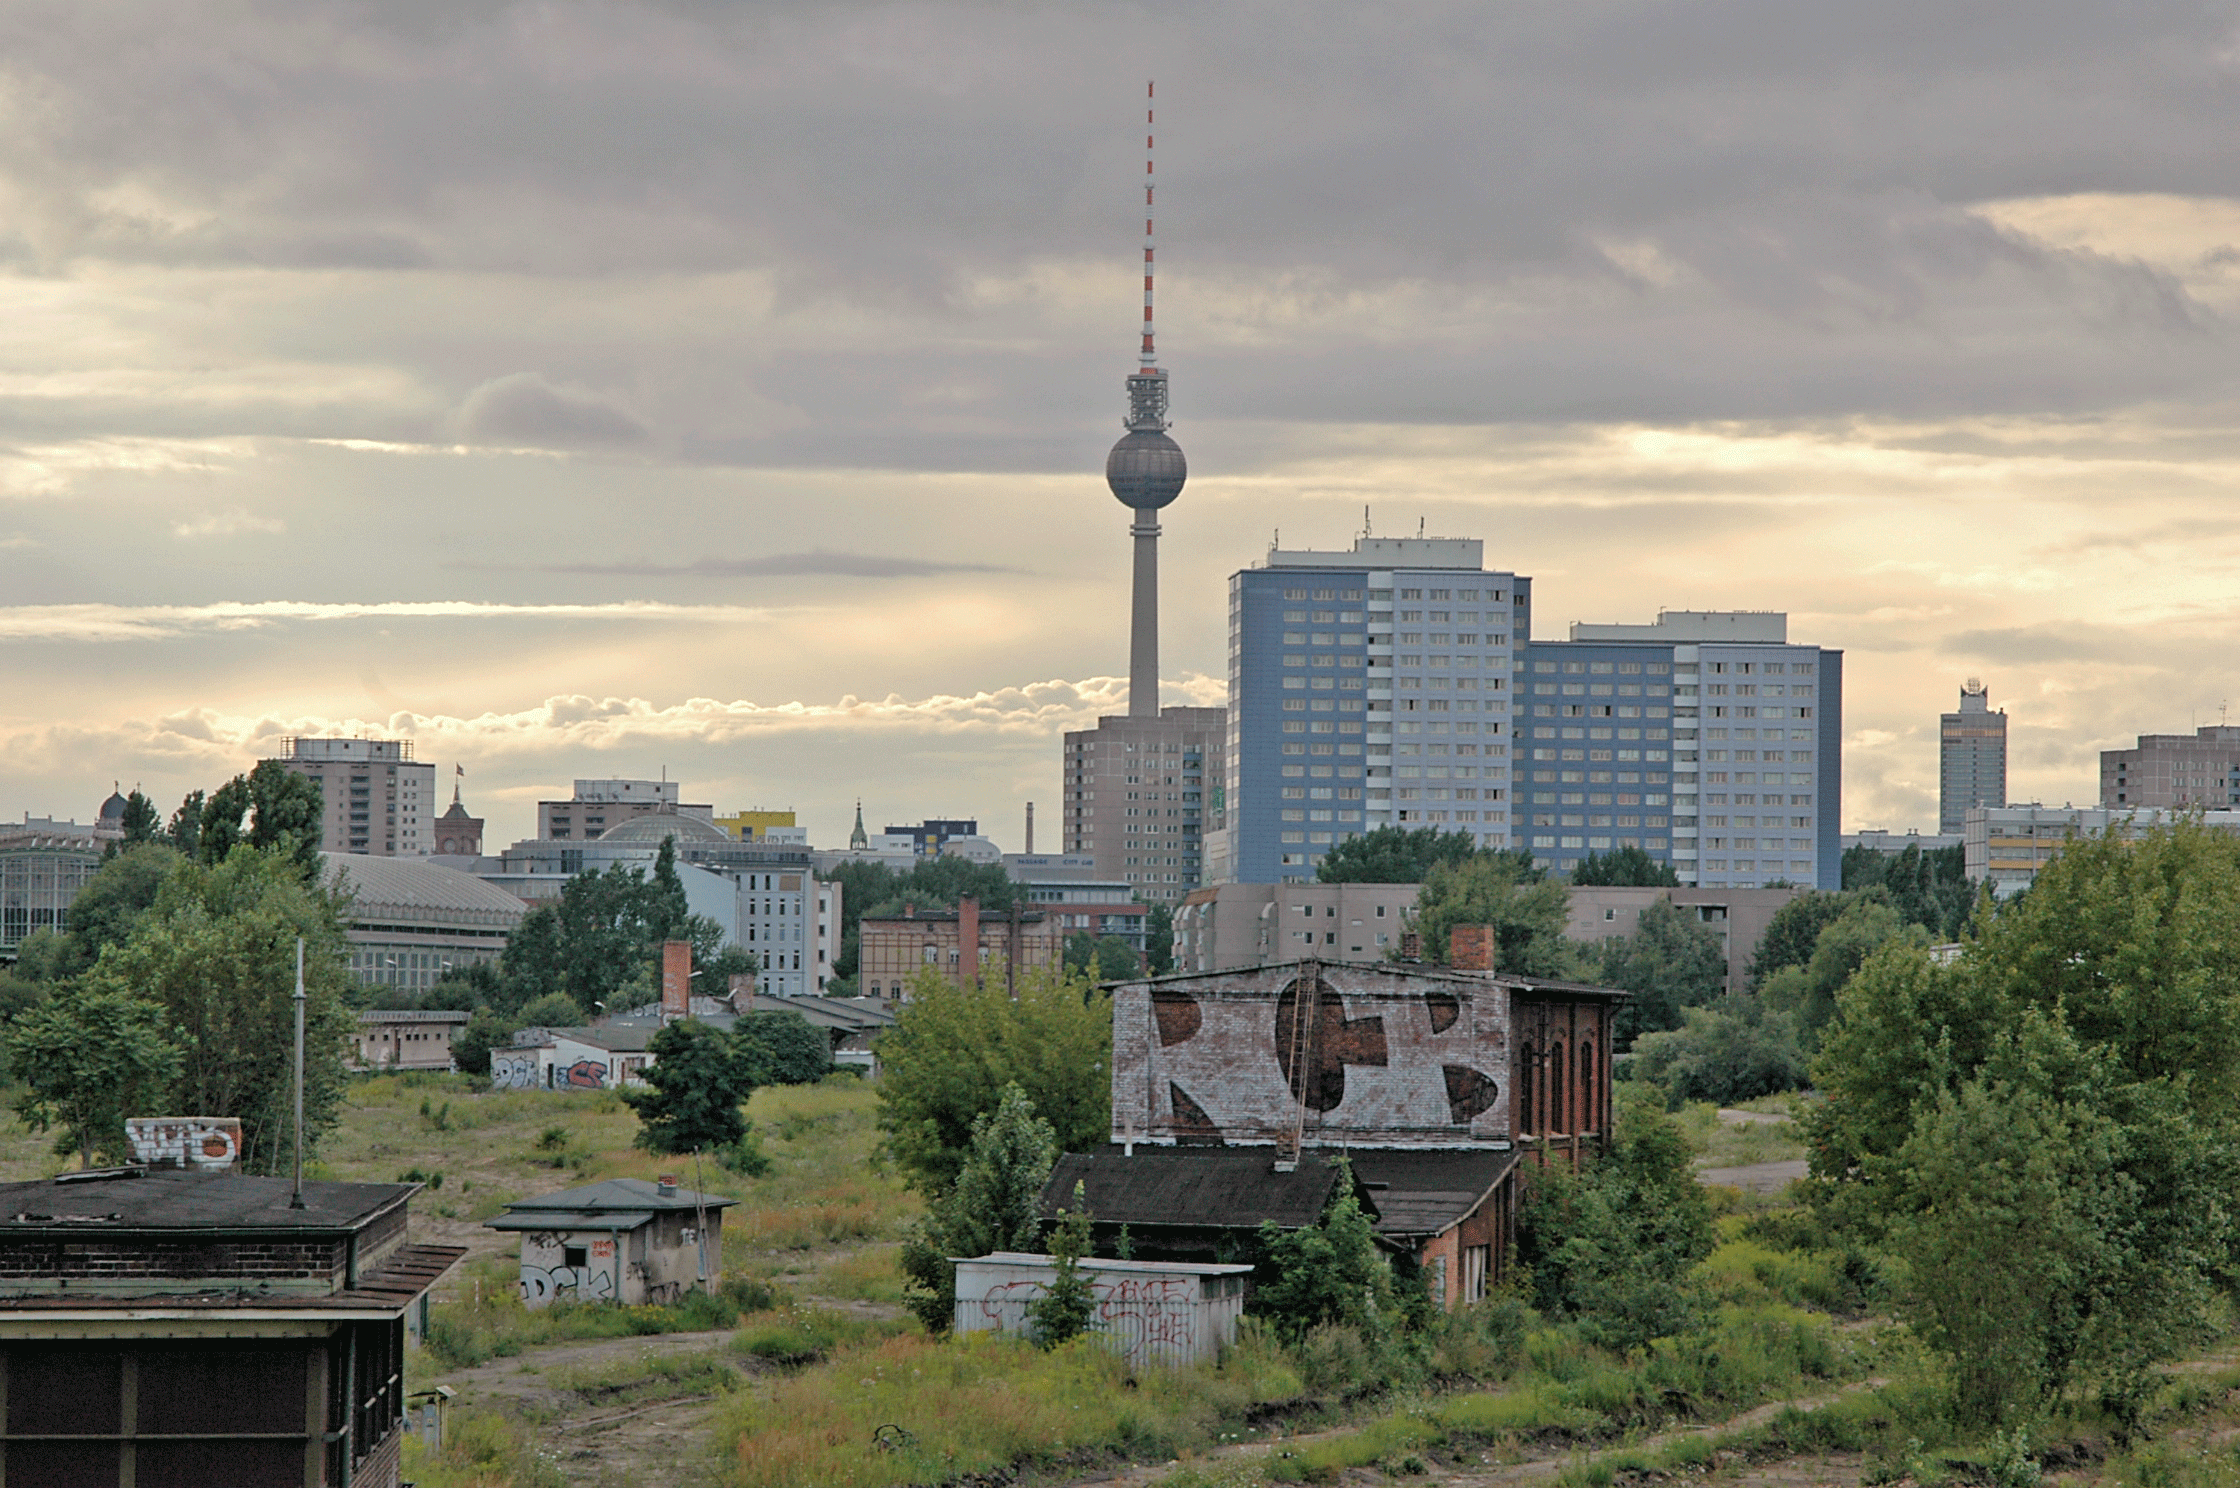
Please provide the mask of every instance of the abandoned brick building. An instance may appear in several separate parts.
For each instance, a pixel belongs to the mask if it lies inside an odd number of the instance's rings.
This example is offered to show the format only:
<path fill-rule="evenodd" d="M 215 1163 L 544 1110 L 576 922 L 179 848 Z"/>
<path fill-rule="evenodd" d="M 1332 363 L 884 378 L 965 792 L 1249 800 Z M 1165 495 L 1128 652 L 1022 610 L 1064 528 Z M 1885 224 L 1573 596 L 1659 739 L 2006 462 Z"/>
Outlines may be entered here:
<path fill-rule="evenodd" d="M 287 1179 L 246 1176 L 198 1162 L 199 1170 L 138 1166 L 0 1186 L 0 1484 L 69 1488 L 316 1488 L 321 1485 L 397 1488 L 405 1401 L 402 1378 L 407 1315 L 464 1251 L 409 1243 L 406 1205 L 417 1184 L 303 1183 L 300 1209 Z"/>
<path fill-rule="evenodd" d="M 1447 1306 L 1478 1300 L 1508 1269 L 1524 1165 L 1578 1162 L 1607 1138 L 1611 1108 L 1611 1033 L 1618 990 L 1496 973 L 1490 927 L 1458 927 L 1447 966 L 1298 962 L 1130 982 L 1115 987 L 1111 1146 L 1061 1159 L 1044 1194 L 1052 1213 L 1081 1185 L 1101 1232 L 1128 1225 L 1132 1241 L 1149 1253 L 1228 1259 L 1263 1219 L 1286 1227 L 1312 1223 L 1335 1192 L 1341 1154 L 1382 1240 L 1421 1262 L 1434 1297 Z"/>

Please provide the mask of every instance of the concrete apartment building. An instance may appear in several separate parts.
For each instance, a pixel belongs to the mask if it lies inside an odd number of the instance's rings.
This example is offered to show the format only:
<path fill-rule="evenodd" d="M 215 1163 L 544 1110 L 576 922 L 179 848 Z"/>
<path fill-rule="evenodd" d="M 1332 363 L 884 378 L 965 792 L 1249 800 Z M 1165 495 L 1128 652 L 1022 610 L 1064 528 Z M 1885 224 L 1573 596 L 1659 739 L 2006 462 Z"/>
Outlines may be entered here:
<path fill-rule="evenodd" d="M 2200 727 L 2194 735 L 2139 735 L 2135 747 L 2101 752 L 2099 804 L 2105 809 L 2158 808 L 2214 809 L 2240 806 L 2240 726 L 2219 725 Z"/>
<path fill-rule="evenodd" d="M 1641 913 L 1652 904 L 1665 899 L 1717 936 L 1728 965 L 1727 990 L 1738 991 L 1747 985 L 1749 965 L 1776 911 L 1805 890 L 1798 888 L 1679 888 L 1576 886 L 1569 889 L 1569 910 L 1565 934 L 1572 940 L 1590 943 L 1630 935 L 1637 929 Z"/>
<path fill-rule="evenodd" d="M 1509 846 L 1509 716 L 1515 650 L 1529 634 L 1530 580 L 1483 567 L 1483 544 L 1476 539 L 1359 537 L 1348 552 L 1272 549 L 1262 566 L 1238 571 L 1230 578 L 1230 694 L 1223 825 L 1213 832 L 1209 882 L 1307 884 L 1330 847 L 1384 825 L 1468 831 L 1485 847 Z"/>
<path fill-rule="evenodd" d="M 607 829 L 640 816 L 664 811 L 713 823 L 713 805 L 681 803 L 678 782 L 628 779 L 578 779 L 573 782 L 573 797 L 564 801 L 538 802 L 538 839 L 554 841 L 596 841 Z"/>
<path fill-rule="evenodd" d="M 1131 884 L 1099 873 L 1095 858 L 1084 855 L 1051 855 L 1028 853 L 1002 855 L 1001 861 L 1008 876 L 1023 888 L 1028 904 L 1057 918 L 1061 939 L 1082 931 L 1100 938 L 1108 936 L 1120 939 L 1141 954 L 1145 949 L 1145 925 L 1150 906 L 1134 896 Z"/>
<path fill-rule="evenodd" d="M 1177 903 L 1203 880 L 1207 837 L 1225 821 L 1223 771 L 1226 755 L 1227 709 L 1177 706 L 1161 709 L 1156 716 L 1104 716 L 1095 729 L 1066 732 L 1063 744 L 1062 839 L 1065 856 L 1091 860 L 1096 877 L 1125 885 L 1145 901 Z"/>
<path fill-rule="evenodd" d="M 1961 689 L 1958 711 L 1941 715 L 1939 772 L 1940 790 L 1939 834 L 1962 834 L 1969 809 L 2006 806 L 2007 756 L 2007 717 L 2004 710 L 1989 710 L 1987 686 L 1979 679 L 1969 678 Z"/>
<path fill-rule="evenodd" d="M 2009 898 L 2028 886 L 2074 837 L 2114 831 L 2124 838 L 2138 838 L 2155 826 L 2166 825 L 2183 815 L 2196 815 L 2210 829 L 2240 835 L 2240 809 L 2201 809 L 2190 805 L 2173 808 L 2052 807 L 2031 803 L 2000 808 L 1977 808 L 1969 813 L 1964 840 L 1965 869 L 1971 882 L 1989 882 L 1998 898 Z"/>
<path fill-rule="evenodd" d="M 1516 687 L 1516 841 L 1552 870 L 1570 872 L 1586 855 L 1634 846 L 1671 865 L 1683 884 L 1733 890 L 1783 882 L 1827 889 L 1840 888 L 1842 652 L 1788 641 L 1785 613 L 1664 611 L 1653 624 L 1573 624 L 1568 642 L 1532 642 Z"/>
<path fill-rule="evenodd" d="M 304 737 L 283 739 L 278 764 L 320 786 L 323 798 L 322 847 L 331 851 L 383 857 L 427 857 L 436 853 L 434 765 L 414 760 L 414 741 Z"/>
<path fill-rule="evenodd" d="M 1063 936 L 1056 916 L 1035 908 L 1015 912 L 985 911 L 968 898 L 956 910 L 921 910 L 911 906 L 895 917 L 859 920 L 858 982 L 863 995 L 898 1001 L 906 995 L 910 979 L 928 965 L 961 984 L 985 972 L 1015 990 L 1020 972 L 1061 963 Z"/>
<path fill-rule="evenodd" d="M 1421 885 L 1372 883 L 1227 884 L 1195 890 L 1175 912 L 1173 950 L 1176 973 L 1222 971 L 1306 958 L 1332 962 L 1367 963 L 1383 960 L 1396 946 L 1416 903 Z"/>

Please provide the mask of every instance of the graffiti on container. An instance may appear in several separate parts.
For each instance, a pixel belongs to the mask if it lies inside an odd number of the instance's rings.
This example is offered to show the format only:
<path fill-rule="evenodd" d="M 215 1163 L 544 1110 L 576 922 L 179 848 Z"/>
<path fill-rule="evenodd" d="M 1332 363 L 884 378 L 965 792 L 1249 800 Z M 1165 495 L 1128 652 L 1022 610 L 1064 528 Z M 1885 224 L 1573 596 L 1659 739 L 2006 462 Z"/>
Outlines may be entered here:
<path fill-rule="evenodd" d="M 1188 1305 L 1198 1297 L 1198 1283 L 1191 1277 L 1098 1277 L 1089 1280 L 1097 1304 L 1096 1327 L 1105 1331 L 1124 1331 L 1151 1344 L 1187 1349 L 1191 1340 Z M 1020 1280 L 991 1288 L 979 1303 L 983 1316 L 1001 1327 L 1007 1306 L 1017 1309 L 1043 1296 L 1046 1284 L 1037 1280 Z"/>
<path fill-rule="evenodd" d="M 614 1294 L 614 1278 L 611 1270 L 588 1267 L 566 1267 L 546 1268 L 524 1265 L 521 1272 L 521 1286 L 524 1303 L 531 1307 L 542 1306 L 563 1297 L 581 1300 L 611 1300 Z"/>
<path fill-rule="evenodd" d="M 581 1060 L 571 1065 L 565 1073 L 565 1084 L 568 1088 L 581 1089 L 605 1088 L 608 1076 L 608 1067 L 603 1061 Z"/>

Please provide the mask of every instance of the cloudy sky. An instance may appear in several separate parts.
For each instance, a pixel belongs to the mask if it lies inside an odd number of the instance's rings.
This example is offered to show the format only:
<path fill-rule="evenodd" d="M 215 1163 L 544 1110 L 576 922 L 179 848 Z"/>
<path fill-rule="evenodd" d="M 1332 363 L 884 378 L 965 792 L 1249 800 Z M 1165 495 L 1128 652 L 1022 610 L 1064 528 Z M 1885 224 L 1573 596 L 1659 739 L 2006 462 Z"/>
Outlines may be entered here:
<path fill-rule="evenodd" d="M 1100 481 L 1131 363 L 1143 79 L 1160 81 L 1161 346 L 1193 479 L 1165 523 L 1167 699 L 1219 700 L 1225 575 L 1283 543 L 1343 548 L 1361 525 L 1484 537 L 1490 563 L 1535 576 L 1538 632 L 1686 607 L 1786 609 L 1792 636 L 1848 651 L 1845 827 L 1935 825 L 1935 717 L 1975 673 L 2012 716 L 2017 798 L 2089 799 L 2100 747 L 2214 720 L 2240 693 L 2240 17 L 2230 5 L 1885 3 L 1124 4 L 60 3 L 0 7 L 0 812 L 88 816 L 115 778 L 171 804 L 299 732 L 411 734 L 507 842 L 574 776 L 669 774 L 718 807 L 795 806 L 820 843 L 867 819 L 976 814 L 1011 848 L 1026 800 L 1055 815 L 1057 735 L 1124 699 L 1127 518 Z"/>

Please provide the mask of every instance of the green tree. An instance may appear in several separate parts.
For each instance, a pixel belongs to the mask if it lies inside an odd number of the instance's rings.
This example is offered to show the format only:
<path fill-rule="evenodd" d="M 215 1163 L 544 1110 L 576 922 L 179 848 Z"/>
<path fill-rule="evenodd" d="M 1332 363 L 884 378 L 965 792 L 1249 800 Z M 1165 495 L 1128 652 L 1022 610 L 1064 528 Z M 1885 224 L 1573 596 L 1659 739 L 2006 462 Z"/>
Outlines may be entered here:
<path fill-rule="evenodd" d="M 161 835 L 161 818 L 153 802 L 137 788 L 127 796 L 122 820 L 123 842 L 127 847 L 157 840 Z"/>
<path fill-rule="evenodd" d="M 42 1005 L 17 1016 L 4 1034 L 8 1070 L 19 1083 L 16 1111 L 33 1131 L 59 1130 L 57 1153 L 77 1152 L 82 1167 L 91 1168 L 97 1155 L 124 1161 L 129 1154 L 123 1122 L 130 1116 L 159 1114 L 181 1065 L 180 1051 L 167 1035 L 162 1006 L 121 991 L 64 988 Z"/>
<path fill-rule="evenodd" d="M 1267 1319 L 1285 1340 L 1296 1343 L 1315 1327 L 1326 1325 L 1365 1326 L 1392 1312 L 1394 1299 L 1392 1267 L 1377 1242 L 1372 1224 L 1359 1205 L 1349 1165 L 1342 1158 L 1332 1161 L 1339 1174 L 1338 1190 L 1317 1224 L 1288 1232 L 1267 1221 L 1258 1230 L 1263 1259 L 1258 1271 L 1259 1281 L 1247 1310 Z"/>
<path fill-rule="evenodd" d="M 42 926 L 31 931 L 19 942 L 12 974 L 21 982 L 33 985 L 53 984 L 67 980 L 82 969 L 83 961 L 77 942 L 65 932 Z"/>
<path fill-rule="evenodd" d="M 188 793 L 170 819 L 167 834 L 172 846 L 188 858 L 198 858 L 201 817 L 205 808 L 206 798 L 204 791 L 197 790 Z"/>
<path fill-rule="evenodd" d="M 496 1047 L 509 1047 L 517 1025 L 485 1004 L 476 1006 L 471 1011 L 467 1025 L 453 1041 L 452 1049 L 454 1061 L 462 1073 L 487 1075 L 491 1068 L 491 1050 Z"/>
<path fill-rule="evenodd" d="M 1387 825 L 1338 843 L 1324 855 L 1316 871 L 1319 882 L 1423 883 L 1435 863 L 1461 863 L 1479 854 L 1474 833 L 1429 827 L 1411 829 Z M 1524 865 L 1529 868 L 1529 853 L 1523 854 Z"/>
<path fill-rule="evenodd" d="M 88 991 L 147 999 L 160 1005 L 182 1060 L 169 1096 L 173 1112 L 238 1117 L 243 1123 L 243 1165 L 249 1172 L 270 1173 L 285 1169 L 292 1147 L 295 955 L 298 936 L 305 942 L 306 1025 L 304 1146 L 309 1153 L 338 1118 L 345 1081 L 344 1060 L 356 1023 L 348 1004 L 352 986 L 338 898 L 305 882 L 292 852 L 243 849 L 216 866 L 184 862 L 175 868 L 122 944 L 111 946 L 80 982 Z"/>
<path fill-rule="evenodd" d="M 750 1013 L 739 1018 L 731 1033 L 739 1056 L 747 1063 L 756 1085 L 786 1085 L 815 1083 L 833 1072 L 832 1046 L 827 1033 L 811 1025 L 798 1011 L 765 1011 Z"/>
<path fill-rule="evenodd" d="M 319 874 L 324 799 L 318 782 L 289 770 L 278 760 L 263 760 L 247 776 L 237 776 L 210 795 L 199 813 L 196 835 L 196 854 L 205 864 L 222 864 L 241 843 L 288 857 L 307 878 Z"/>
<path fill-rule="evenodd" d="M 581 1027 L 582 1008 L 565 993 L 553 992 L 532 999 L 520 1007 L 513 1020 L 516 1028 Z"/>
<path fill-rule="evenodd" d="M 1694 1265 L 1709 1253 L 1716 1237 L 1685 1139 L 1648 1089 L 1626 1083 L 1617 1087 L 1617 1119 L 1612 1146 L 1576 1177 L 1554 1168 L 1538 1172 L 1522 1216 L 1518 1253 L 1530 1272 L 1538 1306 L 1550 1316 L 1573 1319 L 1588 1340 L 1622 1352 L 1686 1330 L 1698 1305 L 1688 1277 Z"/>
<path fill-rule="evenodd" d="M 1793 1016 L 1766 1010 L 1760 1001 L 1745 994 L 1707 1006 L 1684 1008 L 1684 1027 L 1644 1034 L 1633 1043 L 1633 1077 L 1662 1086 L 1672 1102 L 1708 1101 L 1723 1107 L 1805 1085 L 1809 1062 L 1798 1041 Z"/>
<path fill-rule="evenodd" d="M 1055 1276 L 1042 1295 L 1028 1304 L 1027 1315 L 1036 1343 L 1046 1349 L 1055 1348 L 1088 1331 L 1096 1316 L 1097 1305 L 1091 1284 L 1080 1268 L 1080 1260 L 1090 1252 L 1093 1218 L 1086 1204 L 1084 1183 L 1076 1181 L 1069 1208 L 1060 1208 L 1049 1244 Z"/>
<path fill-rule="evenodd" d="M 65 920 L 79 966 L 90 966 L 108 947 L 124 943 L 142 917 L 155 904 L 163 886 L 183 859 L 166 843 L 151 841 L 130 846 L 108 860 L 73 900 Z"/>
<path fill-rule="evenodd" d="M 1816 1044 L 1820 1031 L 1834 1014 L 1837 994 L 1872 952 L 1893 941 L 1926 946 L 1929 935 L 1920 925 L 1906 923 L 1879 889 L 1848 898 L 1840 913 L 1823 927 L 1805 965 L 1784 967 L 1764 982 L 1761 995 L 1769 1008 L 1795 1014 L 1799 1033 L 1808 1048 Z"/>
<path fill-rule="evenodd" d="M 1449 960 L 1451 930 L 1458 925 L 1493 925 L 1499 949 L 1496 970 L 1530 975 L 1557 976 L 1578 974 L 1587 964 L 1588 953 L 1565 939 L 1569 898 L 1564 885 L 1544 877 L 1512 853 L 1485 852 L 1457 861 L 1441 861 L 1431 865 L 1419 895 L 1416 922 L 1427 958 L 1442 965 Z"/>
<path fill-rule="evenodd" d="M 749 1127 L 738 1108 L 754 1092 L 753 1072 L 727 1034 L 692 1018 L 662 1027 L 647 1044 L 653 1061 L 641 1072 L 647 1087 L 620 1091 L 642 1123 L 635 1144 L 656 1152 L 675 1154 L 731 1147 L 745 1137 Z"/>
<path fill-rule="evenodd" d="M 1111 1005 L 1109 996 L 1084 979 L 1055 970 L 1040 969 L 1021 975 L 1015 999 L 988 977 L 962 988 L 929 971 L 920 972 L 897 1019 L 880 1039 L 879 1123 L 887 1150 L 929 1198 L 949 1191 L 963 1167 L 976 1120 L 997 1108 L 1008 1086 L 1019 1085 L 1067 1151 L 1084 1151 L 1106 1139 L 1110 1120 Z"/>
<path fill-rule="evenodd" d="M 1628 846 L 1604 854 L 1590 853 L 1570 873 L 1570 882 L 1576 886 L 1639 886 L 1678 887 L 1679 879 L 1669 864 L 1659 862 L 1638 846 Z"/>
<path fill-rule="evenodd" d="M 1173 969 L 1173 908 L 1164 902 L 1151 904 L 1145 916 L 1145 960 L 1148 974 L 1154 976 L 1170 974 Z"/>
<path fill-rule="evenodd" d="M 1668 898 L 1660 898 L 1643 910 L 1631 935 L 1604 940 L 1596 948 L 1602 982 L 1632 993 L 1631 999 L 1619 1007 L 1614 1033 L 1620 1049 L 1630 1048 L 1640 1034 L 1681 1027 L 1687 1009 L 1708 1006 L 1724 994 L 1728 968 L 1726 955 L 1716 936 L 1689 911 L 1675 907 Z"/>
<path fill-rule="evenodd" d="M 2135 1416 L 2152 1366 L 2186 1345 L 2202 1291 L 2234 1266 L 2235 1095 L 2240 1093 L 2240 953 L 2226 929 L 2240 912 L 2240 843 L 2189 822 L 2129 842 L 2103 836 L 2073 840 L 2041 873 L 2030 894 L 1974 921 L 1975 936 L 1949 966 L 1896 939 L 1870 956 L 1840 992 L 1813 1071 L 1824 1097 L 1805 1112 L 1816 1203 L 1833 1223 L 1903 1256 L 1913 1277 L 1913 1315 L 1953 1360 L 1960 1409 L 1983 1421 L 2020 1420 L 2062 1391 L 2091 1390 L 2120 1417 Z M 2017 1276 L 2039 1291 L 2024 1302 L 2011 1293 Z"/>
<path fill-rule="evenodd" d="M 1852 900 L 1845 894 L 1806 890 L 1780 907 L 1774 914 L 1753 955 L 1749 973 L 1749 990 L 1758 992 L 1775 972 L 1786 966 L 1805 966 L 1810 960 L 1822 929 L 1835 920 Z"/>
<path fill-rule="evenodd" d="M 955 1269 L 949 1257 L 975 1257 L 1002 1250 L 1030 1252 L 1036 1248 L 1041 1228 L 1041 1193 L 1059 1151 L 1059 1138 L 1020 1084 L 1006 1084 L 990 1109 L 974 1116 L 955 1181 L 905 1237 L 898 1263 L 907 1284 L 905 1303 L 931 1333 L 951 1327 L 955 1303 Z"/>
<path fill-rule="evenodd" d="M 1115 936 L 1098 936 L 1087 930 L 1078 930 L 1067 936 L 1063 956 L 1065 969 L 1099 982 L 1131 980 L 1143 975 L 1143 959 L 1122 938 Z"/>

